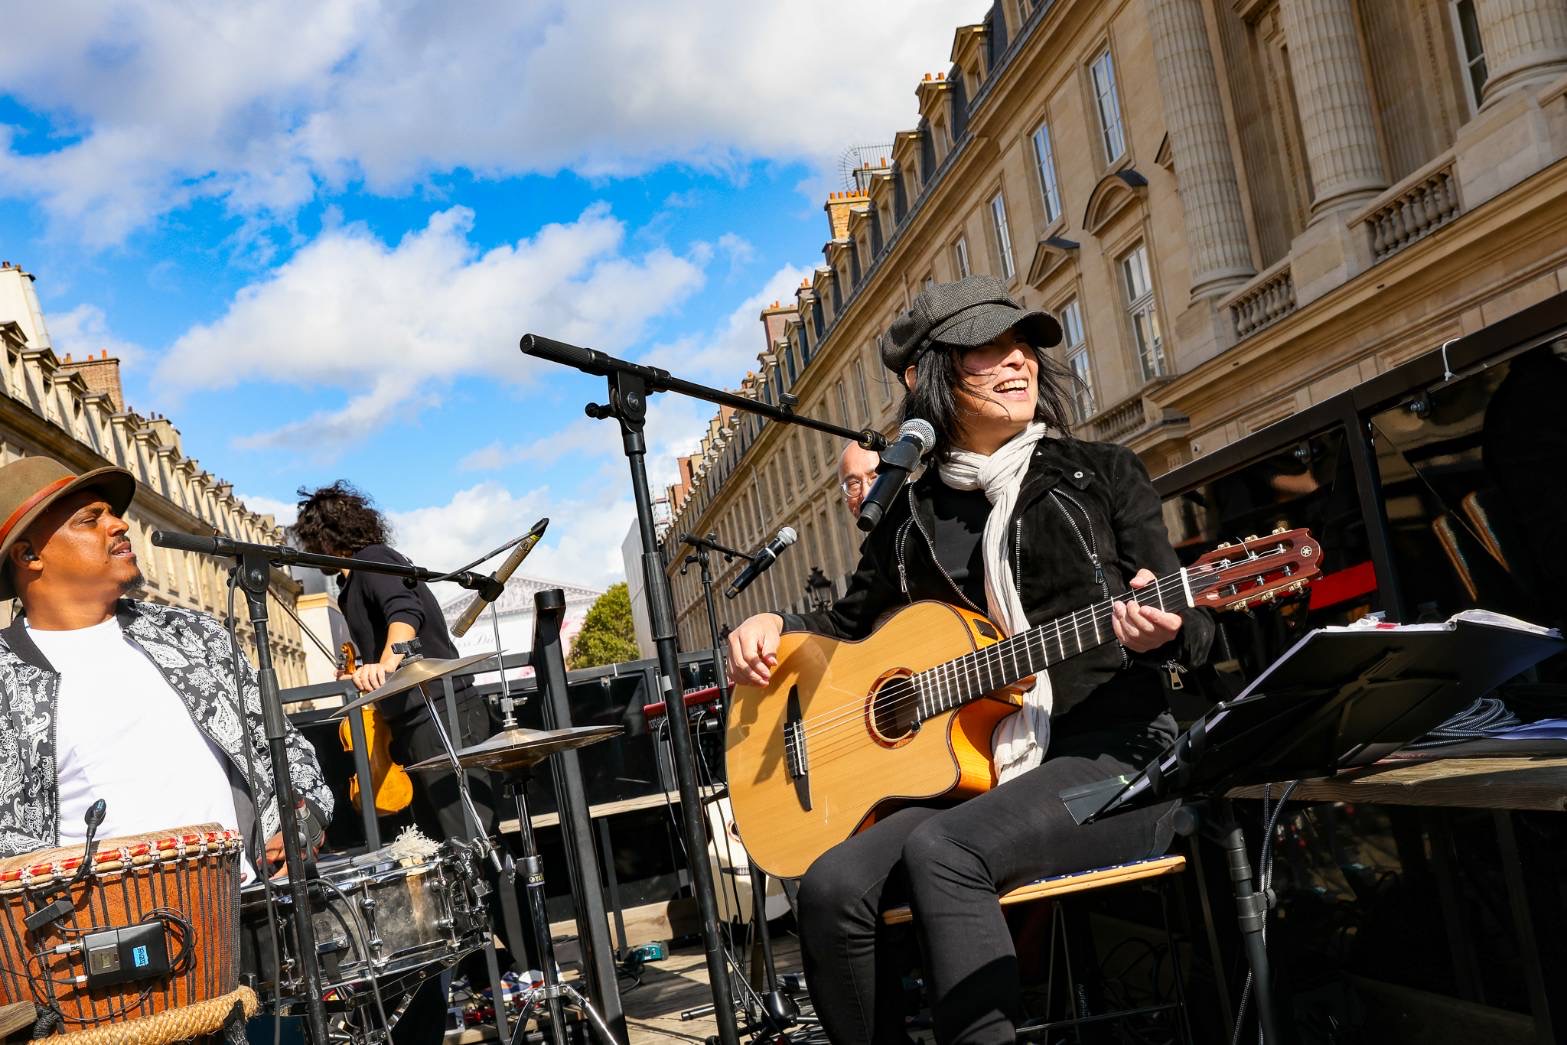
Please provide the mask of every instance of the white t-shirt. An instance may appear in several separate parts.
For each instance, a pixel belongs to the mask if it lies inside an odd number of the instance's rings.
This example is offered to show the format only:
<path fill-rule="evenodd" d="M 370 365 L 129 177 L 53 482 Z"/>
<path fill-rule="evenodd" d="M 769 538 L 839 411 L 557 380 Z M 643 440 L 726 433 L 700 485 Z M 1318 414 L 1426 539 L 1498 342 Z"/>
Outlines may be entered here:
<path fill-rule="evenodd" d="M 184 702 L 146 655 L 127 641 L 117 619 L 70 632 L 28 628 L 29 636 L 61 676 L 56 727 L 60 846 L 85 842 L 85 812 L 96 799 L 106 800 L 106 817 L 96 835 L 101 839 L 213 822 L 238 831 L 238 820 L 224 754 L 199 730 Z"/>

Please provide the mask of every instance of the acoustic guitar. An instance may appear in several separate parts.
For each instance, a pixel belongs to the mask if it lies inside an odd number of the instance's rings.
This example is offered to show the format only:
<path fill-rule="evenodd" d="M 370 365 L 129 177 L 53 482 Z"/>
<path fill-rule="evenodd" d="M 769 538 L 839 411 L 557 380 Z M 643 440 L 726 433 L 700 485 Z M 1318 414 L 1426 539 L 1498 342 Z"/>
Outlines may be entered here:
<path fill-rule="evenodd" d="M 991 758 L 991 731 L 1022 699 L 1007 688 L 1071 657 L 1113 640 L 1111 599 L 1006 638 L 985 616 L 938 602 L 918 602 L 902 609 L 862 641 L 843 641 L 803 632 L 783 634 L 768 687 L 735 686 L 725 732 L 729 792 L 739 833 L 750 856 L 762 870 L 779 877 L 800 877 L 820 853 L 851 836 L 881 809 L 911 800 L 972 796 L 996 785 Z M 1171 611 L 1189 607 L 1241 609 L 1302 588 L 1318 571 L 1319 547 L 1307 531 L 1296 528 L 1217 547 L 1191 565 L 1118 599 Z"/>
<path fill-rule="evenodd" d="M 375 704 L 360 709 L 368 752 L 376 815 L 385 816 L 400 812 L 411 803 L 413 791 L 411 779 L 402 765 L 395 761 L 390 752 L 391 731 Z M 341 673 L 352 674 L 356 667 L 353 644 L 344 641 L 340 648 L 338 668 Z M 352 732 L 349 720 L 345 717 L 340 724 L 339 737 L 344 752 L 353 752 Z M 357 772 L 349 780 L 349 797 L 356 810 L 363 809 L 359 780 Z"/>

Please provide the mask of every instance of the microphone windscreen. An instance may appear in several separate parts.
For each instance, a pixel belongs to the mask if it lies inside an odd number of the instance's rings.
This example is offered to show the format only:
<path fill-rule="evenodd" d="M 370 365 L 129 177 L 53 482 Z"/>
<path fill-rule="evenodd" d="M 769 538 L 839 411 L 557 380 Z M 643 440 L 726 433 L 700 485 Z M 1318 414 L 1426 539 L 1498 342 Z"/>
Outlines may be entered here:
<path fill-rule="evenodd" d="M 784 526 L 778 531 L 777 538 L 784 545 L 791 545 L 798 540 L 798 535 L 794 528 L 788 526 Z"/>
<path fill-rule="evenodd" d="M 931 423 L 921 418 L 913 418 L 906 421 L 899 428 L 899 438 L 911 438 L 919 445 L 921 456 L 929 452 L 936 442 L 936 434 Z"/>

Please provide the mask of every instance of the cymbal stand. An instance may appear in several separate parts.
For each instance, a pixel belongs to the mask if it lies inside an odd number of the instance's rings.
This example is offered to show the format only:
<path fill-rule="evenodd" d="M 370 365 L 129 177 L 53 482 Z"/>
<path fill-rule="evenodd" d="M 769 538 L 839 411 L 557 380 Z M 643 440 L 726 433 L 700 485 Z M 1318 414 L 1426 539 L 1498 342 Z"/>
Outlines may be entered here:
<path fill-rule="evenodd" d="M 498 851 L 488 837 L 488 826 L 484 824 L 472 799 L 466 772 L 459 761 L 454 746 L 430 691 L 428 683 L 421 683 L 418 688 L 442 746 L 443 751 L 456 779 L 459 795 L 473 831 L 473 842 L 497 873 L 504 874 L 505 869 Z M 406 654 L 399 666 L 423 658 L 415 639 L 409 642 L 394 644 L 393 650 Z"/>
<path fill-rule="evenodd" d="M 753 910 L 752 922 L 761 949 L 764 992 L 757 994 L 739 963 L 731 961 L 744 989 L 740 992 L 753 1027 L 741 1029 L 765 1031 L 772 1039 L 789 1040 L 785 1029 L 794 1024 L 798 1009 L 793 999 L 779 989 L 776 965 L 766 914 L 766 876 L 747 855 L 748 880 L 751 888 Z M 726 565 L 736 558 L 753 559 L 751 555 L 719 543 L 716 532 L 710 532 L 704 537 L 682 532 L 678 539 L 692 549 L 681 568 L 682 575 L 693 565 L 698 565 L 712 645 L 714 671 L 721 713 L 727 713 L 730 693 L 723 646 L 713 594 L 714 579 L 711 568 L 711 558 L 714 553 L 723 555 Z M 738 911 L 739 884 L 735 876 L 730 875 Z M 754 1012 L 750 1000 L 755 999 Z"/>
<path fill-rule="evenodd" d="M 506 873 L 515 889 L 517 872 L 520 868 L 528 904 L 535 952 L 542 970 L 543 987 L 529 989 L 530 1001 L 536 1004 L 542 1002 L 549 1017 L 551 1038 L 555 1045 L 565 1045 L 565 1028 L 561 998 L 566 997 L 581 1010 L 599 1038 L 607 1045 L 620 1045 L 604 1020 L 587 997 L 570 984 L 559 980 L 546 901 L 543 865 L 532 827 L 526 794 L 531 772 L 526 766 L 500 771 L 515 802 L 519 826 L 521 859 L 515 862 L 509 861 Z M 527 1023 L 520 1010 L 512 1041 L 514 1045 Z"/>

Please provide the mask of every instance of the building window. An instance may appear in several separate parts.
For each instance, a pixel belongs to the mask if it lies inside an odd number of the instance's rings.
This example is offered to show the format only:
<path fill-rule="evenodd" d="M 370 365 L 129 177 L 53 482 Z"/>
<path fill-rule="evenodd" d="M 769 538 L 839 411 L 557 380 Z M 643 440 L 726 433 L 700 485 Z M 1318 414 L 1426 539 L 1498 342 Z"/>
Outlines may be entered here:
<path fill-rule="evenodd" d="M 784 357 L 785 363 L 789 377 L 789 385 L 791 388 L 798 378 L 798 373 L 795 350 L 791 344 L 784 352 Z"/>
<path fill-rule="evenodd" d="M 1143 379 L 1150 380 L 1166 373 L 1166 361 L 1145 244 L 1139 244 L 1119 260 L 1128 313 L 1134 336 Z"/>
<path fill-rule="evenodd" d="M 1453 16 L 1455 20 L 1460 60 L 1465 68 L 1466 86 L 1473 108 L 1478 109 L 1488 74 L 1483 43 L 1479 30 L 1474 0 L 1457 0 L 1452 5 Z"/>
<path fill-rule="evenodd" d="M 1003 280 L 1009 280 L 1013 278 L 1015 270 L 1004 198 L 1003 193 L 999 192 L 990 200 L 990 207 L 996 240 L 999 266 Z"/>
<path fill-rule="evenodd" d="M 1097 112 L 1101 129 L 1106 163 L 1111 163 L 1120 157 L 1125 151 L 1124 133 L 1111 53 L 1107 48 L 1090 64 Z"/>
<path fill-rule="evenodd" d="M 1075 422 L 1082 423 L 1094 414 L 1096 410 L 1093 391 L 1093 383 L 1079 301 L 1074 298 L 1059 310 L 1067 364 L 1074 378 L 1074 384 L 1070 394 Z"/>
<path fill-rule="evenodd" d="M 861 360 L 855 359 L 854 366 L 861 410 L 861 415 L 867 425 L 871 415 L 867 386 L 863 364 Z"/>
<path fill-rule="evenodd" d="M 1053 148 L 1048 124 L 1042 122 L 1032 137 L 1042 194 L 1045 214 L 1047 223 L 1053 223 L 1061 215 L 1061 201 L 1053 154 Z"/>
<path fill-rule="evenodd" d="M 840 411 L 840 423 L 846 427 L 852 426 L 854 422 L 851 418 L 847 393 L 843 379 L 836 382 L 836 389 L 838 404 Z"/>
<path fill-rule="evenodd" d="M 965 278 L 972 273 L 966 237 L 960 236 L 953 246 L 955 268 L 959 279 Z"/>

